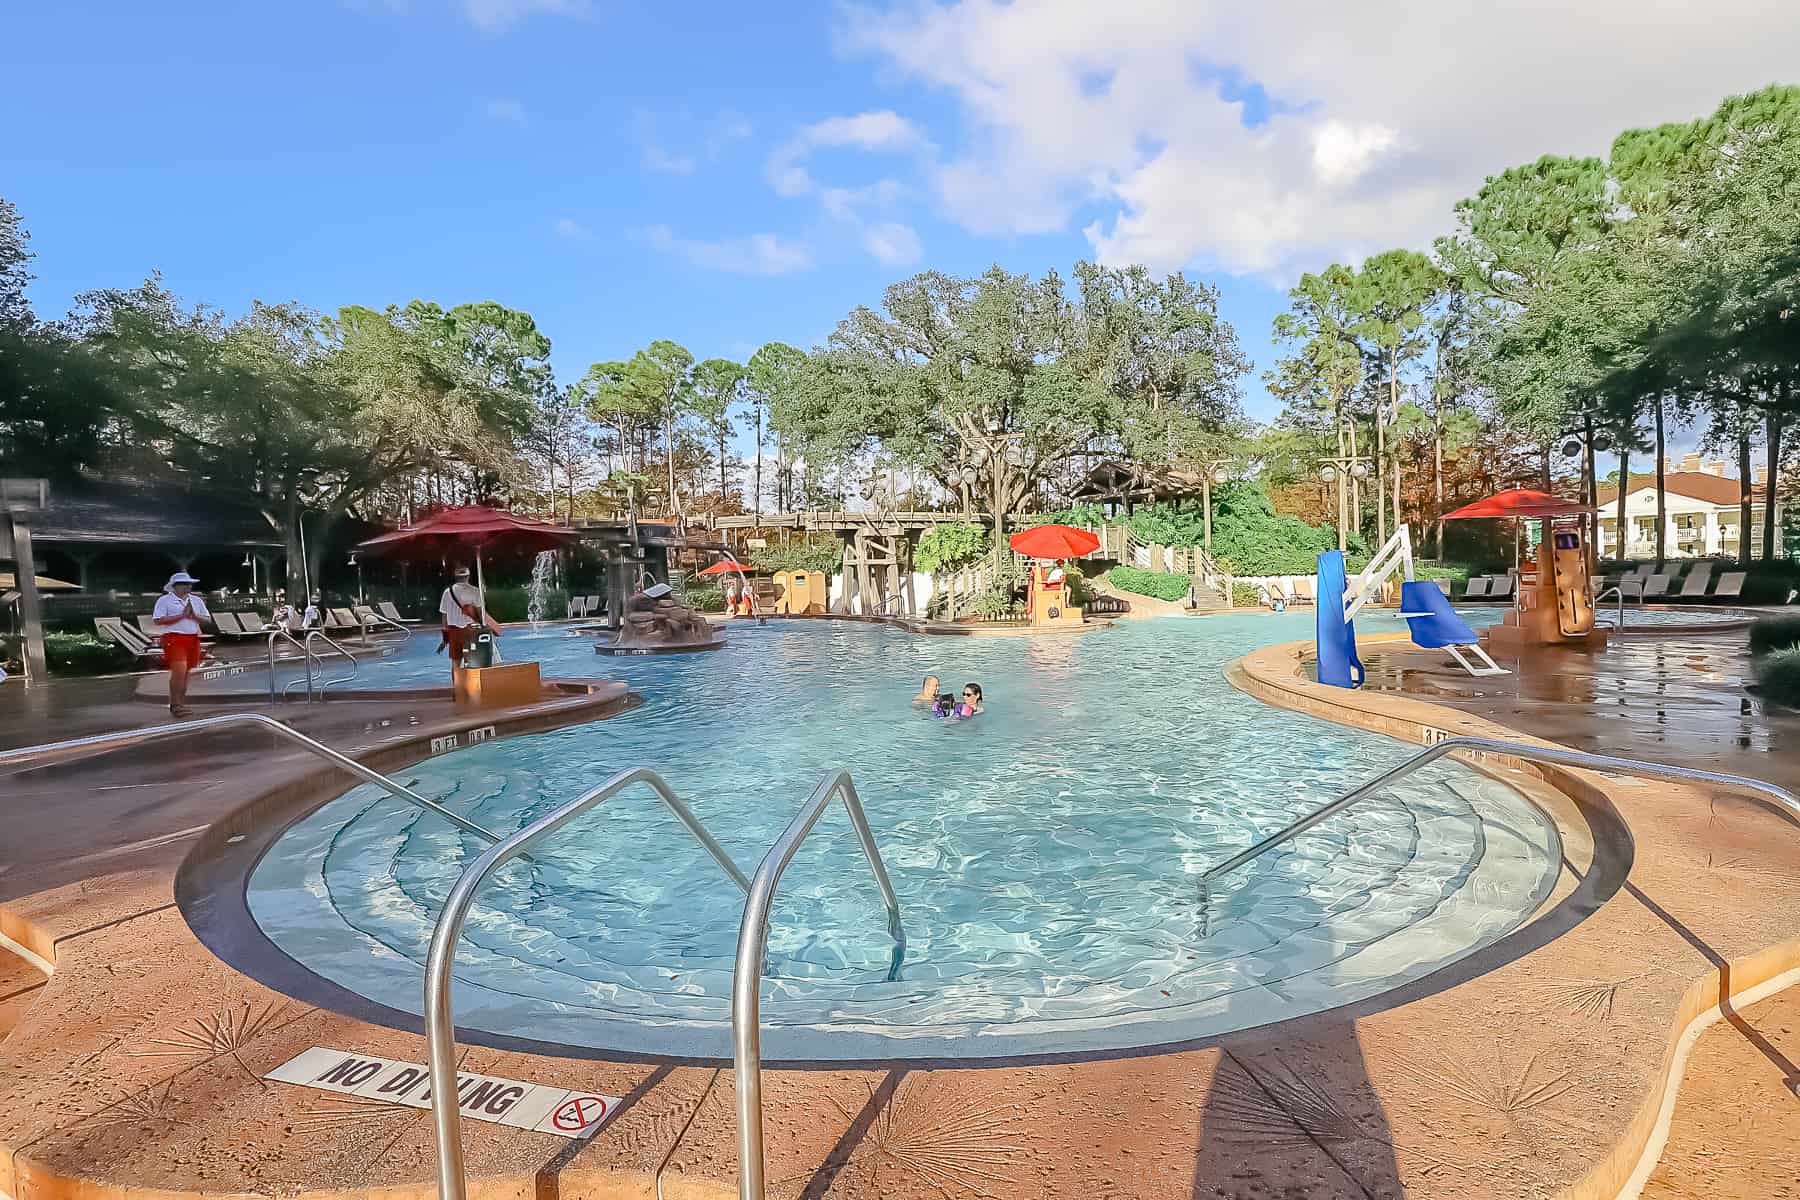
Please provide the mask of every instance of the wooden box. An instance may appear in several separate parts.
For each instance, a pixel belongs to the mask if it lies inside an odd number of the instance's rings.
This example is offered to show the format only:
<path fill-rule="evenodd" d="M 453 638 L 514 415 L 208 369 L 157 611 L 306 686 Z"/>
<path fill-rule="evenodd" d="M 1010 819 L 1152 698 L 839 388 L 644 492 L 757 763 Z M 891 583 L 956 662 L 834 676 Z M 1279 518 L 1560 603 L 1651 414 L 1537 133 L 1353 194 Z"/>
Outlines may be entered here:
<path fill-rule="evenodd" d="M 538 662 L 508 663 L 485 668 L 469 668 L 459 673 L 456 690 L 456 701 L 459 706 L 476 707 L 505 707 L 538 702 L 542 693 Z"/>

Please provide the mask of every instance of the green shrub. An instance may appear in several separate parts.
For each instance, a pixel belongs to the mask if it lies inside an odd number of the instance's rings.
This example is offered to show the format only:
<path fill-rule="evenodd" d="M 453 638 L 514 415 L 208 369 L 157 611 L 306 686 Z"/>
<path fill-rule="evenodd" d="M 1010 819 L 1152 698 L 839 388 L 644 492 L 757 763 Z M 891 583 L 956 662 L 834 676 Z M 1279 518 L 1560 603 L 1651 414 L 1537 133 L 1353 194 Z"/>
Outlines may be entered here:
<path fill-rule="evenodd" d="M 843 544 L 834 537 L 808 539 L 783 545 L 772 545 L 753 550 L 750 555 L 751 564 L 765 571 L 800 570 L 831 575 L 840 572 L 843 558 Z"/>
<path fill-rule="evenodd" d="M 1149 571 L 1131 567 L 1120 566 L 1112 569 L 1105 577 L 1108 582 L 1119 589 L 1171 602 L 1181 601 L 1187 597 L 1191 581 L 1189 576 L 1177 574 Z"/>
<path fill-rule="evenodd" d="M 1453 563 L 1444 563 L 1435 565 L 1415 564 L 1415 578 L 1419 580 L 1433 580 L 1459 585 L 1465 583 L 1474 572 L 1471 564 Z"/>
<path fill-rule="evenodd" d="M 1762 700 L 1790 708 L 1800 708 L 1800 646 L 1788 646 L 1753 659 L 1753 670 Z"/>
<path fill-rule="evenodd" d="M 717 613 L 725 612 L 725 594 L 723 588 L 710 584 L 694 584 L 686 589 L 685 600 L 686 606 L 698 612 Z"/>
<path fill-rule="evenodd" d="M 1014 614 L 1018 608 L 1010 588 L 995 587 L 980 593 L 973 602 L 972 609 L 976 616 L 986 620 L 996 620 Z"/>
<path fill-rule="evenodd" d="M 1235 607 L 1258 607 L 1261 603 L 1261 595 L 1255 584 L 1234 580 L 1231 585 L 1231 604 Z"/>
<path fill-rule="evenodd" d="M 1746 578 L 1740 598 L 1741 603 L 1752 605 L 1784 605 L 1788 603 L 1790 592 L 1800 588 L 1800 561 L 1779 559 L 1775 560 L 1754 560 L 1745 568 Z M 1735 569 L 1731 565 L 1721 564 L 1723 570 Z"/>
<path fill-rule="evenodd" d="M 111 642 L 103 641 L 92 634 L 49 631 L 45 635 L 46 663 L 51 674 L 73 676 L 104 674 L 127 670 L 133 666 L 132 656 Z M 0 660 L 22 667 L 23 639 L 11 638 L 0 641 Z"/>
<path fill-rule="evenodd" d="M 967 523 L 934 525 L 920 536 L 914 555 L 914 564 L 918 569 L 933 574 L 958 569 L 981 558 L 990 549 L 990 537 L 986 527 Z"/>
<path fill-rule="evenodd" d="M 1781 615 L 1760 618 L 1751 625 L 1748 632 L 1748 645 L 1752 655 L 1760 656 L 1800 645 L 1800 615 Z"/>
<path fill-rule="evenodd" d="M 521 586 L 498 587 L 490 585 L 485 591 L 488 612 L 500 623 L 528 621 L 529 597 L 528 588 Z M 542 616 L 544 620 L 563 619 L 568 612 L 568 593 L 560 589 L 552 589 L 546 592 Z"/>

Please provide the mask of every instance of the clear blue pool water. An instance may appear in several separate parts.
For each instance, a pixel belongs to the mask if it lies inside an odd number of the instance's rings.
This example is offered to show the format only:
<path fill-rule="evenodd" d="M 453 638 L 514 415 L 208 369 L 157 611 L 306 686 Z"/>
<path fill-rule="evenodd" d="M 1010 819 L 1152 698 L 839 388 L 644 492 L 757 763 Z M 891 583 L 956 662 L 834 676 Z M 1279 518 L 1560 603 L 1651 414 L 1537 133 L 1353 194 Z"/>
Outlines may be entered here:
<path fill-rule="evenodd" d="M 1310 634 L 1309 612 L 1128 623 L 1077 637 L 940 638 L 834 621 L 732 627 L 728 649 L 707 655 L 614 659 L 594 656 L 589 637 L 508 635 L 509 658 L 539 657 L 547 673 L 625 678 L 646 703 L 612 720 L 470 747 L 423 762 L 400 777 L 491 829 L 510 832 L 620 769 L 648 763 L 672 783 L 747 873 L 828 769 L 851 769 L 900 897 L 909 943 L 896 979 L 880 900 L 841 809 L 829 810 L 786 874 L 774 910 L 764 995 L 765 1055 L 772 1060 L 982 1058 L 1117 1049 L 1177 1042 L 1336 1006 L 1386 990 L 1496 940 L 1529 915 L 1549 893 L 1561 852 L 1552 824 L 1513 790 L 1451 764 L 1425 773 L 1233 874 L 1202 904 L 1198 873 L 1410 752 L 1399 743 L 1266 706 L 1230 687 L 1222 669 L 1249 648 Z M 647 792 L 616 796 L 498 875 L 471 917 L 457 965 L 459 1025 L 586 1048 L 702 1058 L 729 1055 L 729 988 L 742 896 L 660 803 Z M 397 1009 L 419 1012 L 423 953 L 444 894 L 484 845 L 430 815 L 358 786 L 283 833 L 254 871 L 247 891 L 254 916 L 277 946 L 316 972 Z M 964 724 L 935 721 L 908 704 L 925 673 L 984 684 L 990 711 Z M 395 658 L 364 667 L 369 682 L 442 679 L 433 636 L 419 635 Z M 1368 632 L 1393 627 L 1380 616 L 1358 620 Z"/>

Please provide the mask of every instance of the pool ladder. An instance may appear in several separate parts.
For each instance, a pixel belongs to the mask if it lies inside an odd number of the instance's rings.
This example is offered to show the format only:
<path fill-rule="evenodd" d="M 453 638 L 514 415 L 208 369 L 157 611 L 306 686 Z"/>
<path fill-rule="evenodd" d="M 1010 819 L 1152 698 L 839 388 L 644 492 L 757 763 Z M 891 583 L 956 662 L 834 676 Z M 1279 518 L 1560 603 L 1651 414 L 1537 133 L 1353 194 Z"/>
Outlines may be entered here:
<path fill-rule="evenodd" d="M 1446 737 L 1288 825 L 1241 852 L 1206 870 L 1199 878 L 1203 915 L 1209 907 L 1211 882 L 1273 850 L 1324 821 L 1437 760 L 1459 751 L 1593 771 L 1605 774 L 1703 784 L 1752 795 L 1800 819 L 1800 797 L 1776 785 L 1747 777 L 1533 744 L 1470 736 Z"/>
<path fill-rule="evenodd" d="M 655 771 L 642 767 L 621 772 L 490 847 L 463 871 L 447 897 L 435 927 L 427 956 L 424 995 L 433 1117 L 437 1135 L 439 1200 L 467 1200 L 456 1082 L 456 1057 L 451 988 L 455 951 L 468 912 L 480 888 L 497 869 L 573 819 L 635 783 L 647 785 L 698 840 L 724 872 L 746 894 L 733 973 L 732 1022 L 741 1198 L 759 1200 L 764 1196 L 764 1170 L 759 1003 L 770 910 L 780 877 L 831 801 L 840 797 L 882 897 L 893 947 L 887 978 L 896 979 L 904 955 L 905 937 L 897 898 L 849 772 L 837 769 L 820 782 L 748 879 L 667 783 Z"/>
<path fill-rule="evenodd" d="M 308 703 L 324 699 L 325 691 L 331 686 L 350 682 L 357 676 L 359 665 L 356 656 L 320 629 L 307 630 L 304 640 L 295 638 L 290 631 L 277 626 L 270 631 L 268 641 L 269 698 L 271 705 L 277 703 L 276 656 L 277 641 L 284 641 L 300 650 L 304 661 L 304 676 L 287 682 L 280 692 L 280 699 L 284 699 L 296 688 L 305 686 Z M 315 651 L 315 641 L 324 642 L 328 652 L 341 657 L 349 663 L 348 673 L 328 679 L 323 678 L 325 655 Z"/>

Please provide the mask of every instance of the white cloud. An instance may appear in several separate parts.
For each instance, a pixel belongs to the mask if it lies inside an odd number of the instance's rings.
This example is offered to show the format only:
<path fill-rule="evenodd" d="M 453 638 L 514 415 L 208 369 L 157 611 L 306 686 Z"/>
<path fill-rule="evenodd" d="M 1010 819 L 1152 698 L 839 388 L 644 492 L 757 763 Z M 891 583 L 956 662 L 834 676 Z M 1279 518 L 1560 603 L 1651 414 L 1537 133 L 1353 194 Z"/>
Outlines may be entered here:
<path fill-rule="evenodd" d="M 672 150 L 657 137 L 656 128 L 659 122 L 647 110 L 635 113 L 634 122 L 637 137 L 642 145 L 642 164 L 646 169 L 669 174 L 685 175 L 694 174 L 702 161 L 714 161 L 733 143 L 751 136 L 754 129 L 746 117 L 732 110 L 722 110 L 707 125 L 697 153 Z"/>
<path fill-rule="evenodd" d="M 677 236 L 668 226 L 657 225 L 647 229 L 646 235 L 651 245 L 703 268 L 740 274 L 779 275 L 805 270 L 812 266 L 811 256 L 802 245 L 772 233 L 757 233 L 745 237 L 717 240 L 690 239 Z"/>
<path fill-rule="evenodd" d="M 1453 225 L 1452 206 L 1491 174 L 1546 153 L 1603 154 L 1625 128 L 1700 117 L 1724 96 L 1790 77 L 1800 56 L 1800 6 L 1756 0 L 1595 0 L 1478 5 L 1469 0 L 1423 7 L 1400 0 L 1326 6 L 1311 0 L 1115 0 L 921 2 L 881 12 L 852 9 L 844 44 L 950 95 L 963 115 L 952 148 L 925 166 L 943 210 L 971 231 L 1010 234 L 1061 231 L 1081 212 L 1096 255 L 1168 268 L 1197 263 L 1234 271 L 1288 274 L 1351 251 L 1424 244 Z M 1223 77 L 1258 84 L 1273 101 L 1266 121 L 1246 128 L 1243 103 L 1220 94 Z M 789 194 L 812 185 L 803 161 L 814 143 L 802 140 L 798 151 L 769 160 L 770 181 Z"/>
<path fill-rule="evenodd" d="M 922 248 L 919 236 L 910 226 L 896 222 L 882 222 L 864 230 L 863 239 L 865 247 L 871 255 L 884 264 L 899 266 L 916 262 L 921 256 Z"/>
<path fill-rule="evenodd" d="M 692 174 L 696 167 L 695 159 L 691 156 L 671 153 L 656 143 L 648 143 L 644 146 L 643 157 L 643 164 L 648 169 L 659 172 L 683 175 Z"/>
<path fill-rule="evenodd" d="M 593 235 L 589 228 L 572 218 L 563 217 L 555 221 L 552 228 L 554 233 L 560 237 L 571 240 L 590 240 Z"/>
<path fill-rule="evenodd" d="M 489 120 L 512 125 L 521 129 L 530 128 L 531 121 L 523 103 L 516 99 L 506 98 L 495 98 L 484 104 L 482 111 L 484 117 Z"/>
<path fill-rule="evenodd" d="M 584 11 L 586 6 L 584 0 L 463 0 L 463 8 L 466 16 L 476 27 L 488 31 L 504 30 L 526 17 L 537 13 L 572 14 Z"/>
<path fill-rule="evenodd" d="M 816 186 L 804 163 L 818 149 L 851 148 L 867 152 L 904 153 L 929 149 L 930 142 L 913 122 L 888 109 L 825 119 L 804 127 L 770 154 L 765 164 L 765 176 L 778 193 L 785 196 L 798 196 L 812 191 Z"/>

